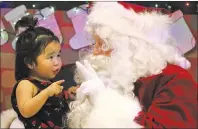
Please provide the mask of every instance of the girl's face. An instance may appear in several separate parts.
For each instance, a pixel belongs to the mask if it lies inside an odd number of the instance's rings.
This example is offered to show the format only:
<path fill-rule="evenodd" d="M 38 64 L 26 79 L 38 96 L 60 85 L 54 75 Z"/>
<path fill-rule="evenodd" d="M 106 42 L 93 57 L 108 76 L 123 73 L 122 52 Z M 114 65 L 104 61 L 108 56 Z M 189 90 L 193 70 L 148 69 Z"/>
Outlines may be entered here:
<path fill-rule="evenodd" d="M 39 79 L 46 80 L 53 79 L 57 74 L 60 70 L 62 65 L 61 56 L 60 58 L 61 47 L 60 43 L 56 42 L 57 41 L 52 41 L 52 42 L 48 44 L 41 54 L 37 57 L 37 63 L 33 69 L 34 76 L 38 77 Z"/>

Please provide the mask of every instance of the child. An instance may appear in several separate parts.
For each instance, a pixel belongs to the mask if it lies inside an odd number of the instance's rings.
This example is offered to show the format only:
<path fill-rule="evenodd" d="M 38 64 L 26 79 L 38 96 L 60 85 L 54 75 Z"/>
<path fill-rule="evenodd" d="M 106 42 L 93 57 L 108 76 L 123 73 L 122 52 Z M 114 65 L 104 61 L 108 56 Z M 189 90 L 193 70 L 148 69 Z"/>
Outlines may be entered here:
<path fill-rule="evenodd" d="M 23 122 L 26 129 L 46 128 L 50 129 L 61 128 L 64 126 L 62 124 L 64 119 L 62 117 L 66 112 L 68 110 L 68 106 L 64 97 L 62 93 L 63 86 L 60 84 L 64 82 L 64 80 L 60 80 L 52 83 L 50 80 L 54 78 L 61 69 L 62 63 L 60 55 L 61 47 L 60 43 L 57 37 L 48 29 L 41 27 L 36 27 L 37 21 L 39 21 L 31 16 L 26 16 L 19 20 L 15 26 L 16 31 L 20 29 L 20 27 L 26 28 L 26 30 L 20 33 L 16 45 L 15 75 L 17 82 L 14 87 L 12 92 L 11 101 L 13 108 L 17 113 L 20 120 Z"/>

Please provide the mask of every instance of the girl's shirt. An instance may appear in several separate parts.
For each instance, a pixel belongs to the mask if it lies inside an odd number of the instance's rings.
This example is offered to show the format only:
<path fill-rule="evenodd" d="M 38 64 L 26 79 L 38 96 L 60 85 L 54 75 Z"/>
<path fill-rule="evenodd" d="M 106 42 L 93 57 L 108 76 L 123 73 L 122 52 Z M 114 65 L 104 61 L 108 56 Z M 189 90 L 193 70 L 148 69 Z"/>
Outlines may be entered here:
<path fill-rule="evenodd" d="M 68 105 L 64 96 L 64 93 L 59 94 L 59 96 L 55 96 L 49 97 L 45 104 L 43 106 L 38 113 L 33 116 L 29 118 L 24 118 L 19 111 L 17 104 L 16 95 L 16 89 L 20 81 L 16 83 L 13 89 L 13 91 L 11 97 L 11 101 L 13 109 L 15 110 L 18 115 L 19 119 L 23 122 L 26 129 L 35 129 L 44 128 L 53 129 L 66 128 L 66 113 L 69 109 Z M 48 87 L 51 83 L 41 82 L 37 80 L 33 79 L 27 79 L 31 82 L 39 89 L 38 93 L 36 95 L 43 90 Z"/>

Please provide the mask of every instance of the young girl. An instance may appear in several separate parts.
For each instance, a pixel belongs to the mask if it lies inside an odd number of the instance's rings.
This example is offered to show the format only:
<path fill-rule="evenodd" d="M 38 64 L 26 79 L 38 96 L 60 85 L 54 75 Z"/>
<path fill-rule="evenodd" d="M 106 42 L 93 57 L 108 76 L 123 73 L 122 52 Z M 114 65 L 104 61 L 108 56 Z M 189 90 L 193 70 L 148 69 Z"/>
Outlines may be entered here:
<path fill-rule="evenodd" d="M 13 89 L 13 92 L 11 97 L 11 101 L 13 108 L 17 113 L 20 120 L 23 122 L 26 129 L 47 128 L 49 129 L 62 128 L 65 118 L 62 118 L 68 109 L 68 106 L 62 91 L 63 87 L 61 85 L 65 80 L 60 80 L 52 83 L 50 80 L 54 78 L 57 74 L 61 68 L 62 64 L 60 56 L 61 46 L 57 37 L 48 29 L 41 27 L 36 27 L 37 19 L 30 16 L 26 16 L 19 20 L 15 26 L 16 31 L 20 29 L 20 27 L 26 28 L 26 30 L 19 34 L 17 43 L 16 44 L 16 49 L 15 72 L 15 77 L 17 81 Z"/>

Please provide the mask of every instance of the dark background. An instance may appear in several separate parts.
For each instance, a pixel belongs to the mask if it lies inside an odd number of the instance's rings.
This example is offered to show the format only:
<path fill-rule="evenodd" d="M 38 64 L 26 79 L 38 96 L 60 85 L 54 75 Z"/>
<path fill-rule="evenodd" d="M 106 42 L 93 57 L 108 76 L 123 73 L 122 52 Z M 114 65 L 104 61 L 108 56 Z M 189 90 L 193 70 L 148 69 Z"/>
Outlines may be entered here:
<path fill-rule="evenodd" d="M 27 9 L 41 9 L 46 7 L 51 6 L 55 7 L 56 10 L 64 10 L 66 11 L 78 6 L 84 4 L 88 3 L 88 1 L 0 1 L 0 8 L 14 8 L 18 6 L 23 4 L 25 5 Z M 155 4 L 158 4 L 158 8 L 164 8 L 168 9 L 168 5 L 169 6 L 171 6 L 171 9 L 169 9 L 172 12 L 180 9 L 184 14 L 198 14 L 198 2 L 196 1 L 126 1 L 127 3 L 131 3 L 140 5 L 148 7 L 155 7 Z M 34 3 L 35 7 L 33 8 L 32 6 Z M 187 4 L 187 3 L 189 3 L 188 7 Z"/>

